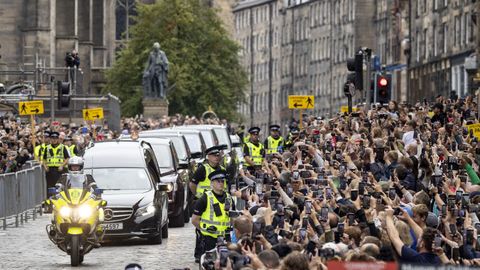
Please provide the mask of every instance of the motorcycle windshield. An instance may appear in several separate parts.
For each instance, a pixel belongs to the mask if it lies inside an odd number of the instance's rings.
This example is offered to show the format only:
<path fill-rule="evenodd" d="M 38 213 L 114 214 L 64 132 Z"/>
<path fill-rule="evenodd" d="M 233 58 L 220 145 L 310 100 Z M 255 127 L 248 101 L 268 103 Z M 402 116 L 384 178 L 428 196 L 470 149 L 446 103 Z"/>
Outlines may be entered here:
<path fill-rule="evenodd" d="M 85 181 L 86 179 L 85 175 L 82 174 L 78 175 L 68 174 L 67 177 L 67 188 L 70 189 L 84 189 L 85 185 Z"/>

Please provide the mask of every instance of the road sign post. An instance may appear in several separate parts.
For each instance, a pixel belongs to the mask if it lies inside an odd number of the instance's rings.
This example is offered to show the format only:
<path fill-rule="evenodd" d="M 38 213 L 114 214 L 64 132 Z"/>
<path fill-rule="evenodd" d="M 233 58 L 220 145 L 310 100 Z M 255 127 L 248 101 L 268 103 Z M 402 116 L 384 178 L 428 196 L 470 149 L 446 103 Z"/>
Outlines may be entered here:
<path fill-rule="evenodd" d="M 314 108 L 315 100 L 313 95 L 289 95 L 288 98 L 289 109 L 298 109 L 300 113 L 300 118 L 299 116 L 300 122 L 300 128 L 303 128 L 303 109 L 312 109 Z"/>

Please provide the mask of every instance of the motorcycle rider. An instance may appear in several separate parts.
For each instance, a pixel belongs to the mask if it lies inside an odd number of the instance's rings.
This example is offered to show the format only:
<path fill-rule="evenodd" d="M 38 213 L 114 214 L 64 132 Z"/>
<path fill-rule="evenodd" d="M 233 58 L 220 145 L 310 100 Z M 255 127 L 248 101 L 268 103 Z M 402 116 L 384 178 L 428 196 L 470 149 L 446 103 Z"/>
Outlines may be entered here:
<path fill-rule="evenodd" d="M 84 166 L 84 162 L 83 157 L 77 156 L 73 156 L 75 157 L 71 157 L 68 161 L 68 173 L 61 176 L 56 186 L 58 187 L 58 184 L 61 184 L 60 188 L 65 188 L 68 183 L 68 175 L 81 175 L 81 174 L 85 175 L 85 183 L 84 181 L 85 186 L 93 190 L 97 187 L 96 183 L 92 175 L 88 174 L 84 174 L 83 168 Z"/>

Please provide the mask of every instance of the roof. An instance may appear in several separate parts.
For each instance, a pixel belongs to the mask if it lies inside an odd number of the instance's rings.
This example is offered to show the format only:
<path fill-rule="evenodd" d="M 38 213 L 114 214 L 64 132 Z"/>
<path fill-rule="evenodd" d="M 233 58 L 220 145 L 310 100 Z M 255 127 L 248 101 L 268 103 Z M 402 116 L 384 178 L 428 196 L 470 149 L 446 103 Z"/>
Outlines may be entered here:
<path fill-rule="evenodd" d="M 112 141 L 97 143 L 92 147 L 87 149 L 84 154 L 85 168 L 97 168 L 108 167 L 115 168 L 119 167 L 140 168 L 145 168 L 145 160 L 143 154 L 142 147 L 138 141 Z"/>
<path fill-rule="evenodd" d="M 257 6 L 271 2 L 274 2 L 278 0 L 243 0 L 235 5 L 232 9 L 232 12 L 237 12 L 242 10 L 245 9 Z"/>

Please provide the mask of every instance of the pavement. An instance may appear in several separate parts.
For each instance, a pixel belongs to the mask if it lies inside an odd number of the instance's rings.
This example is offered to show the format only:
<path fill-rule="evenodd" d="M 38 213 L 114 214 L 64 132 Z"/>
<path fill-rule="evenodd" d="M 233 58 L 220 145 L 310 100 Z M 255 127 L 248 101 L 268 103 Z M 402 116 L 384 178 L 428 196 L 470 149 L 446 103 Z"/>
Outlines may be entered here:
<path fill-rule="evenodd" d="M 163 239 L 162 245 L 152 245 L 141 239 L 133 239 L 119 242 L 107 243 L 101 247 L 93 250 L 85 256 L 84 262 L 78 267 L 70 267 L 70 257 L 53 244 L 48 238 L 45 226 L 50 223 L 51 215 L 45 214 L 35 220 L 30 220 L 16 228 L 11 226 L 4 230 L 0 229 L 0 269 L 83 269 L 123 269 L 128 263 L 139 263 L 145 270 L 156 269 L 160 270 L 183 269 L 187 268 L 198 269 L 198 264 L 194 263 L 193 253 L 195 242 L 195 234 L 193 226 L 188 222 L 184 228 L 169 228 L 169 239 Z"/>

